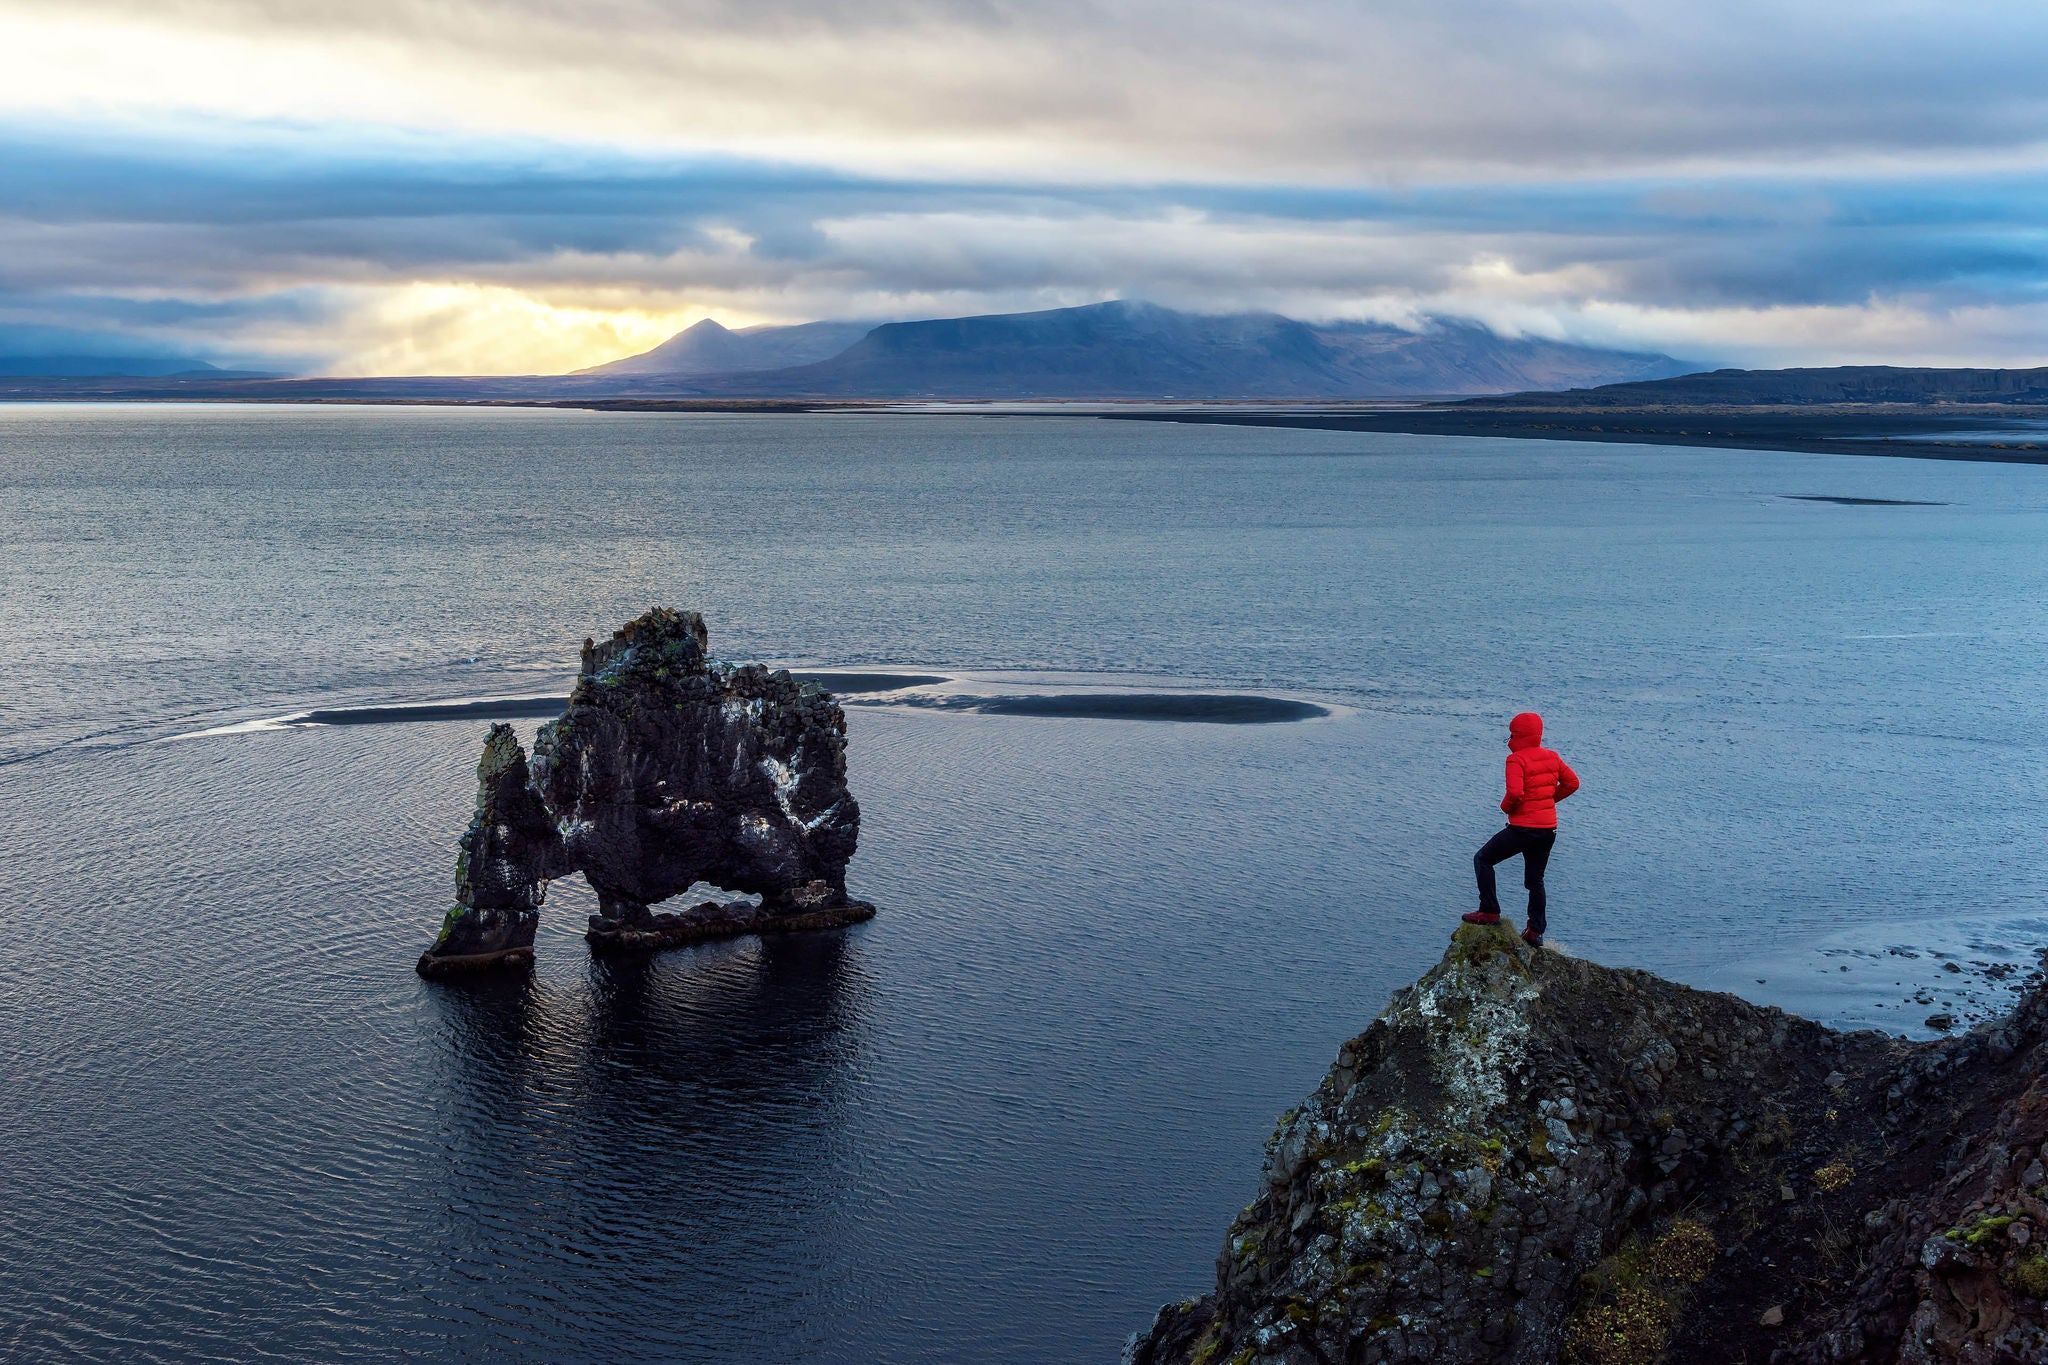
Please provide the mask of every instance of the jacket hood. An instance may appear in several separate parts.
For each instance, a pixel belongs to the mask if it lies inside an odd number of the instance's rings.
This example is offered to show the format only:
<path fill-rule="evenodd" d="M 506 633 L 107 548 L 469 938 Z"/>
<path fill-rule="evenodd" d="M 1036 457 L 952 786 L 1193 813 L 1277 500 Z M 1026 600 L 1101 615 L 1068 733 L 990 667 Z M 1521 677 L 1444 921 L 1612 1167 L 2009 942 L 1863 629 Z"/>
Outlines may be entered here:
<path fill-rule="evenodd" d="M 1520 750 L 1539 746 L 1542 739 L 1543 722 L 1539 714 L 1532 712 L 1525 712 L 1517 715 L 1511 720 L 1509 730 L 1510 735 L 1509 746 L 1511 750 Z"/>

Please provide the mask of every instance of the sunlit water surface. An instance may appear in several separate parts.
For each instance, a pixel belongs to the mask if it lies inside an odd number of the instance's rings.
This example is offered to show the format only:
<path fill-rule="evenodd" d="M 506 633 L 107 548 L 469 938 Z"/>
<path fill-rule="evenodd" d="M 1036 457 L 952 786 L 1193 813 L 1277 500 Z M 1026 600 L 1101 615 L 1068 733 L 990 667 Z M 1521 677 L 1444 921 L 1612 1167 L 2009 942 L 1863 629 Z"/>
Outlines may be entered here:
<path fill-rule="evenodd" d="M 1262 1137 L 1472 903 L 1468 853 L 1494 826 L 1504 718 L 1535 706 L 1585 780 L 1552 863 L 1553 930 L 1569 950 L 1851 1023 L 1926 1034 L 1927 999 L 1966 1013 L 1997 1004 L 1977 966 L 2021 961 L 2048 936 L 2039 835 L 2048 691 L 2048 471 L 2034 467 L 1009 417 L 610 415 L 508 410 L 0 407 L 0 1090 L 0 1356 L 9 1360 L 1106 1361 L 1159 1302 L 1203 1289 L 1230 1214 L 1253 1194 Z M 909 700 L 849 707 L 852 777 L 865 814 L 853 885 L 883 912 L 849 932 L 675 952 L 633 968 L 593 964 L 576 932 L 591 899 L 578 881 L 554 888 L 532 979 L 458 988 L 421 983 L 410 967 L 443 911 L 485 721 L 244 726 L 297 712 L 559 692 L 582 642 L 656 602 L 703 610 L 724 657 L 950 679 Z M 945 698 L 1077 691 L 1265 695 L 1321 704 L 1327 717 L 1258 726 L 990 713 Z M 1814 495 L 1944 504 L 1843 506 Z"/>

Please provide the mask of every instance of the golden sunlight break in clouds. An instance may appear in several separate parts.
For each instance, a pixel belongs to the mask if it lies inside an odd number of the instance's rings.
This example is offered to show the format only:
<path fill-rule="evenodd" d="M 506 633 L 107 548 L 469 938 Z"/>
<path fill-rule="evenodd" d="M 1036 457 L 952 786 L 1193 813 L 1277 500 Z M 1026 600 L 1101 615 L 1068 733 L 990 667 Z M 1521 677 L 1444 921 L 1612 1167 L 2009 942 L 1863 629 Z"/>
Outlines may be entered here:
<path fill-rule="evenodd" d="M 648 350 L 712 311 L 700 306 L 670 310 L 612 309 L 558 305 L 508 286 L 419 282 L 376 293 L 362 307 L 352 310 L 330 333 L 341 356 L 332 372 L 343 377 L 401 374 L 527 375 L 563 373 Z M 719 320 L 738 327 L 756 321 L 722 309 Z"/>
<path fill-rule="evenodd" d="M 139 348 L 242 369 L 327 374 L 560 372 L 643 350 L 708 312 L 728 324 L 958 317 L 1136 298 L 1202 314 L 1277 310 L 1302 319 L 1474 319 L 1504 332 L 1747 365 L 1878 359 L 2033 365 L 2043 353 L 2039 242 L 2048 123 L 2037 54 L 2048 49 L 2048 5 L 1993 0 L 1971 24 L 1932 6 L 1738 0 L 1707 8 L 1641 0 L 1368 5 L 1322 0 L 1253 7 L 1221 0 L 1041 0 L 1030 6 L 927 0 L 860 6 L 800 0 L 0 0 L 0 343 L 98 356 Z"/>

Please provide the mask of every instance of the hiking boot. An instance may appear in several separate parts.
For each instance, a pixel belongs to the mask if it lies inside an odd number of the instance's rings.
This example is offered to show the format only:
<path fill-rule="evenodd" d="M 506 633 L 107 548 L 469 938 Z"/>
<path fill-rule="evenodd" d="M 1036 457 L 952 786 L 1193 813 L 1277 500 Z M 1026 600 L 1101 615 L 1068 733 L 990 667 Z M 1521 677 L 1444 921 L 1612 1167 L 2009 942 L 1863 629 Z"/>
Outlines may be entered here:
<path fill-rule="evenodd" d="M 1500 923 L 1500 914 L 1481 911 L 1475 911 L 1464 914 L 1461 918 L 1466 923 L 1481 925 L 1495 925 Z"/>
<path fill-rule="evenodd" d="M 1533 930 L 1525 929 L 1521 935 L 1524 942 L 1533 948 L 1541 948 L 1543 944 L 1543 935 Z"/>

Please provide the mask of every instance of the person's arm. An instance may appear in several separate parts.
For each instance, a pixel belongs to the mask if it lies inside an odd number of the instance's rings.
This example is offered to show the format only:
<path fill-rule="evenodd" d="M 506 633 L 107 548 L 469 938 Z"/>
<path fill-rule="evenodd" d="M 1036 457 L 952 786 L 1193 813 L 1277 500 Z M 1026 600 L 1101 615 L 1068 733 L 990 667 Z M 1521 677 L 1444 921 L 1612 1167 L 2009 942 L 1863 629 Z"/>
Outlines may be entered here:
<path fill-rule="evenodd" d="M 1523 767 L 1516 755 L 1510 755 L 1506 761 L 1505 774 L 1506 793 L 1500 804 L 1500 809 L 1511 817 L 1523 802 L 1525 792 Z"/>
<path fill-rule="evenodd" d="M 1580 778 L 1560 756 L 1558 786 L 1554 797 L 1555 801 L 1563 801 L 1577 791 L 1580 786 Z"/>

